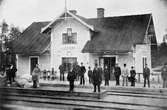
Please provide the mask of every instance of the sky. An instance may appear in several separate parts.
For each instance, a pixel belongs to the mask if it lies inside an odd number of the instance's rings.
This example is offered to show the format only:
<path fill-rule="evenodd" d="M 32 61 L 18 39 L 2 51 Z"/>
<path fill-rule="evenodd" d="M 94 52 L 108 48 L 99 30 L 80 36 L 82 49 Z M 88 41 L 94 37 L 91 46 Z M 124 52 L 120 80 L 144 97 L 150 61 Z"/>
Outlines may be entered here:
<path fill-rule="evenodd" d="M 152 13 L 154 22 L 157 39 L 158 42 L 162 42 L 162 39 L 165 33 L 167 33 L 167 0 L 67 0 L 67 9 L 73 9 L 77 10 L 77 14 L 89 18 L 94 17 L 92 18 L 96 17 L 96 9 L 99 8 L 104 8 L 105 10 L 105 15 L 106 17 L 127 15 L 140 14 L 148 13 Z M 51 21 L 61 14 L 64 10 L 65 6 L 65 0 L 0 0 L 0 22 L 4 19 L 8 24 L 12 24 L 19 27 L 23 30 L 24 29 L 28 27 L 32 22 L 45 21 Z"/>

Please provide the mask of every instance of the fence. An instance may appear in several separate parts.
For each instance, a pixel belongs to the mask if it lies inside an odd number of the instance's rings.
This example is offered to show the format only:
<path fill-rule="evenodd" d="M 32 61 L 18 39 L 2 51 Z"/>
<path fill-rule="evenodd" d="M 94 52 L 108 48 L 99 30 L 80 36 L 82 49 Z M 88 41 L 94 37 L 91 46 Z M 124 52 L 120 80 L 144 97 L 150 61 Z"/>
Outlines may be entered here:
<path fill-rule="evenodd" d="M 150 75 L 150 81 L 153 82 L 157 83 L 161 83 L 162 79 L 161 77 L 161 73 L 159 72 L 152 72 Z M 137 78 L 137 82 L 139 82 L 139 83 L 143 81 L 144 80 L 143 77 L 143 73 L 137 73 L 136 78 Z"/>

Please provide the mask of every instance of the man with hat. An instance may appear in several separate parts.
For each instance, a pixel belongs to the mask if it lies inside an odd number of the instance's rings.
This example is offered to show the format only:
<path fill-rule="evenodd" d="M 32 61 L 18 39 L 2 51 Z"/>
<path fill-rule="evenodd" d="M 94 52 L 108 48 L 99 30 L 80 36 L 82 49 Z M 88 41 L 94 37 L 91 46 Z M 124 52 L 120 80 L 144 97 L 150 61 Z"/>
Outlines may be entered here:
<path fill-rule="evenodd" d="M 101 74 L 100 69 L 99 69 L 97 64 L 95 64 L 95 65 L 92 76 L 92 81 L 94 88 L 94 92 L 96 92 L 96 87 L 98 87 L 98 92 L 100 92 L 100 87 L 102 80 L 102 78 Z"/>
<path fill-rule="evenodd" d="M 150 87 L 150 70 L 147 65 L 146 63 L 144 70 L 143 68 L 143 72 L 144 84 L 144 88 L 146 85 L 146 81 L 147 79 L 149 89 Z"/>
<path fill-rule="evenodd" d="M 161 75 L 163 82 L 163 88 L 166 88 L 167 86 L 167 62 L 165 63 L 164 64 L 164 65 L 161 70 Z"/>

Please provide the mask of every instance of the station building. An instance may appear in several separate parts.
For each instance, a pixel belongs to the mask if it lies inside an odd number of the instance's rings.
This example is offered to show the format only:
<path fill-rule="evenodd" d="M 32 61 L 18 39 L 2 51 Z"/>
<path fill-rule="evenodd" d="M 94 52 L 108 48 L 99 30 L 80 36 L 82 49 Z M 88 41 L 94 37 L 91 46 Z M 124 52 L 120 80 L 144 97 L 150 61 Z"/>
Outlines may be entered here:
<path fill-rule="evenodd" d="M 155 48 L 157 44 L 152 14 L 142 14 L 121 16 L 117 16 L 105 17 L 103 8 L 97 8 L 97 18 L 86 18 L 78 15 L 76 10 L 66 10 L 59 16 L 55 20 L 46 22 L 35 22 L 30 25 L 22 34 L 20 38 L 15 40 L 13 47 L 15 52 L 17 56 L 17 62 L 18 74 L 31 74 L 35 64 L 39 64 L 42 70 L 46 69 L 51 70 L 53 67 L 55 71 L 59 71 L 58 68 L 60 64 L 64 63 L 66 66 L 66 70 L 73 66 L 77 61 L 79 65 L 82 61 L 87 69 L 89 65 L 93 69 L 95 62 L 104 67 L 106 64 L 111 72 L 117 62 L 121 68 L 126 63 L 129 69 L 133 65 L 138 73 L 143 73 L 143 68 L 147 63 L 150 68 L 152 68 L 152 63 L 153 57 L 155 53 Z M 111 80 L 113 76 L 111 73 Z"/>

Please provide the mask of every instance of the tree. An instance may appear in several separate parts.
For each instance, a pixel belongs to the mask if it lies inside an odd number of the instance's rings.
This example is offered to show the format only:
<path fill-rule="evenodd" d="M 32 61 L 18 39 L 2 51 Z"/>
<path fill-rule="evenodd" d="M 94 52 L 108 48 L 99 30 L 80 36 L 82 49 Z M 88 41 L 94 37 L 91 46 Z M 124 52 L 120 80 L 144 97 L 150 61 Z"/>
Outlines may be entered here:
<path fill-rule="evenodd" d="M 167 43 L 166 42 L 162 42 L 159 47 L 159 54 L 163 56 L 167 56 Z"/>
<path fill-rule="evenodd" d="M 12 40 L 13 40 L 21 36 L 21 32 L 18 27 L 13 27 L 15 26 L 11 27 L 9 35 L 9 39 Z"/>
<path fill-rule="evenodd" d="M 21 36 L 21 32 L 18 27 L 12 26 L 9 28 L 9 26 L 4 20 L 2 23 L 1 30 L 2 28 L 0 35 L 2 40 L 1 44 L 0 48 L 1 46 L 1 57 L 0 62 L 1 62 L 0 66 L 2 65 L 6 65 L 6 66 L 12 63 L 13 64 L 15 64 L 16 59 L 12 46 L 13 48 L 12 44 L 13 46 L 12 42 L 13 44 L 14 39 L 16 39 Z"/>

